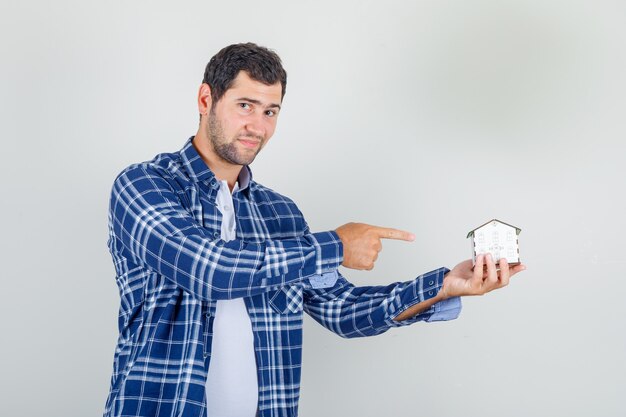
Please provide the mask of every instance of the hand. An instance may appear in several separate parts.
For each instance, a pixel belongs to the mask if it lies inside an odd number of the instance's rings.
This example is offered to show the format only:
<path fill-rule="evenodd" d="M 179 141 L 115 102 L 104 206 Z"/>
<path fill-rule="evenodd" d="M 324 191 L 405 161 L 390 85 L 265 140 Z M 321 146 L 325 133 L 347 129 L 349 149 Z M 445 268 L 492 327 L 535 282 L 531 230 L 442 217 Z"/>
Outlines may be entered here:
<path fill-rule="evenodd" d="M 415 239 L 414 235 L 405 231 L 395 229 L 379 227 L 361 223 L 348 223 L 335 230 L 342 242 L 344 258 L 342 265 L 348 268 L 360 270 L 372 270 L 379 253 L 382 249 L 382 245 L 381 238 L 411 241 Z"/>
<path fill-rule="evenodd" d="M 511 277 L 517 273 L 526 269 L 522 263 L 510 268 L 505 258 L 501 258 L 499 262 L 499 272 L 490 254 L 477 256 L 474 268 L 472 268 L 472 260 L 467 260 L 460 263 L 445 275 L 442 289 L 440 295 L 446 298 L 457 296 L 479 295 L 483 295 L 495 289 L 504 287 L 508 284 Z"/>

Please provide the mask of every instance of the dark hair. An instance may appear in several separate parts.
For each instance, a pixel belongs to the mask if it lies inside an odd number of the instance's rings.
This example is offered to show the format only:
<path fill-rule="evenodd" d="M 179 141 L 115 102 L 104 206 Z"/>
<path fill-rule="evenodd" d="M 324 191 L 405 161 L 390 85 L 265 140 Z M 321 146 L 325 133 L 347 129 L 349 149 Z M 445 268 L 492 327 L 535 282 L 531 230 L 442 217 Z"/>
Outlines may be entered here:
<path fill-rule="evenodd" d="M 244 71 L 254 80 L 270 86 L 280 81 L 282 88 L 281 99 L 285 94 L 286 90 L 287 74 L 278 55 L 274 52 L 264 47 L 259 46 L 253 43 L 242 43 L 230 45 L 224 48 L 211 58 L 205 69 L 203 81 L 211 87 L 211 96 L 213 103 L 217 103 L 231 86 L 240 71 Z"/>

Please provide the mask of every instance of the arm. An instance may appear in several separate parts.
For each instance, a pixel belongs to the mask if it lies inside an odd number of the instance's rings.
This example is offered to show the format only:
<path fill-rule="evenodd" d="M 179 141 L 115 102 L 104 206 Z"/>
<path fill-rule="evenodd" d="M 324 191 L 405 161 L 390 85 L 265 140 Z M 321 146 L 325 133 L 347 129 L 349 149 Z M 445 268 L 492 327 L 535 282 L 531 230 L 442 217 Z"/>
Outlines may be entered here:
<path fill-rule="evenodd" d="M 146 165 L 137 165 L 122 173 L 115 181 L 112 192 L 109 215 L 112 232 L 113 245 L 121 250 L 123 255 L 139 265 L 143 265 L 159 273 L 196 297 L 203 300 L 241 297 L 268 291 L 302 279 L 307 276 L 335 270 L 343 260 L 343 247 L 336 232 L 308 233 L 301 237 L 288 240 L 248 243 L 238 239 L 228 242 L 217 239 L 198 223 L 182 205 L 177 194 L 157 168 Z"/>
<path fill-rule="evenodd" d="M 454 297 L 442 303 L 434 301 L 443 286 L 444 277 L 448 270 L 441 268 L 422 275 L 411 281 L 394 283 L 387 286 L 370 286 L 356 287 L 337 273 L 337 281 L 331 288 L 315 289 L 309 284 L 314 279 L 304 280 L 304 310 L 326 328 L 343 337 L 347 338 L 378 335 L 393 327 L 403 326 L 419 321 L 432 321 L 456 318 L 460 310 L 460 300 Z M 400 321 L 396 319 L 415 305 L 419 306 L 420 312 Z"/>

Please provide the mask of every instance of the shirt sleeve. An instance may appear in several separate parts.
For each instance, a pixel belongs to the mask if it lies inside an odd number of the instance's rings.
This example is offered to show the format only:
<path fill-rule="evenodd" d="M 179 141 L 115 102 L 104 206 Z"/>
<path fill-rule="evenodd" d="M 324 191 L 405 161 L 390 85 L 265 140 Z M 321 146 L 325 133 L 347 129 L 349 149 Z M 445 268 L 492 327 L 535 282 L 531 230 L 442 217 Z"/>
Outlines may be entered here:
<path fill-rule="evenodd" d="M 110 202 L 109 219 L 111 227 L 110 246 L 118 249 L 126 257 L 138 265 L 143 265 L 155 271 L 202 300 L 237 298 L 265 292 L 300 280 L 308 276 L 336 270 L 343 260 L 343 249 L 340 240 L 335 232 L 307 233 L 298 238 L 251 243 L 240 240 L 225 242 L 208 231 L 183 207 L 181 201 L 166 177 L 156 167 L 142 164 L 131 167 L 118 176 L 114 183 Z"/>
<path fill-rule="evenodd" d="M 421 275 L 410 281 L 393 283 L 387 286 L 371 286 L 355 287 L 336 271 L 337 279 L 331 288 L 319 288 L 319 280 L 311 279 L 304 281 L 304 308 L 307 313 L 326 328 L 345 338 L 379 335 L 391 328 L 409 325 L 419 321 L 434 321 L 451 320 L 457 318 L 461 310 L 461 302 L 458 296 L 437 303 L 421 313 L 403 321 L 395 321 L 394 318 L 412 306 L 436 296 L 443 286 L 443 277 L 449 270 L 444 267 Z M 332 282 L 327 276 L 324 281 Z"/>

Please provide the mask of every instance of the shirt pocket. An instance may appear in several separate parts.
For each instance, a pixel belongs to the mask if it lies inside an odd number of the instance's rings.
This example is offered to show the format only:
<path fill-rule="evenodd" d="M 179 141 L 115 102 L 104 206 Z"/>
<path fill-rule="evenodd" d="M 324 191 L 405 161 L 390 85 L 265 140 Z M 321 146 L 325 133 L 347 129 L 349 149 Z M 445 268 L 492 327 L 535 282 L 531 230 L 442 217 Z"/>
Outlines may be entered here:
<path fill-rule="evenodd" d="M 279 314 L 297 314 L 302 312 L 303 308 L 303 289 L 302 285 L 290 285 L 281 288 L 274 292 L 269 292 L 268 295 L 269 303 L 273 310 Z"/>

